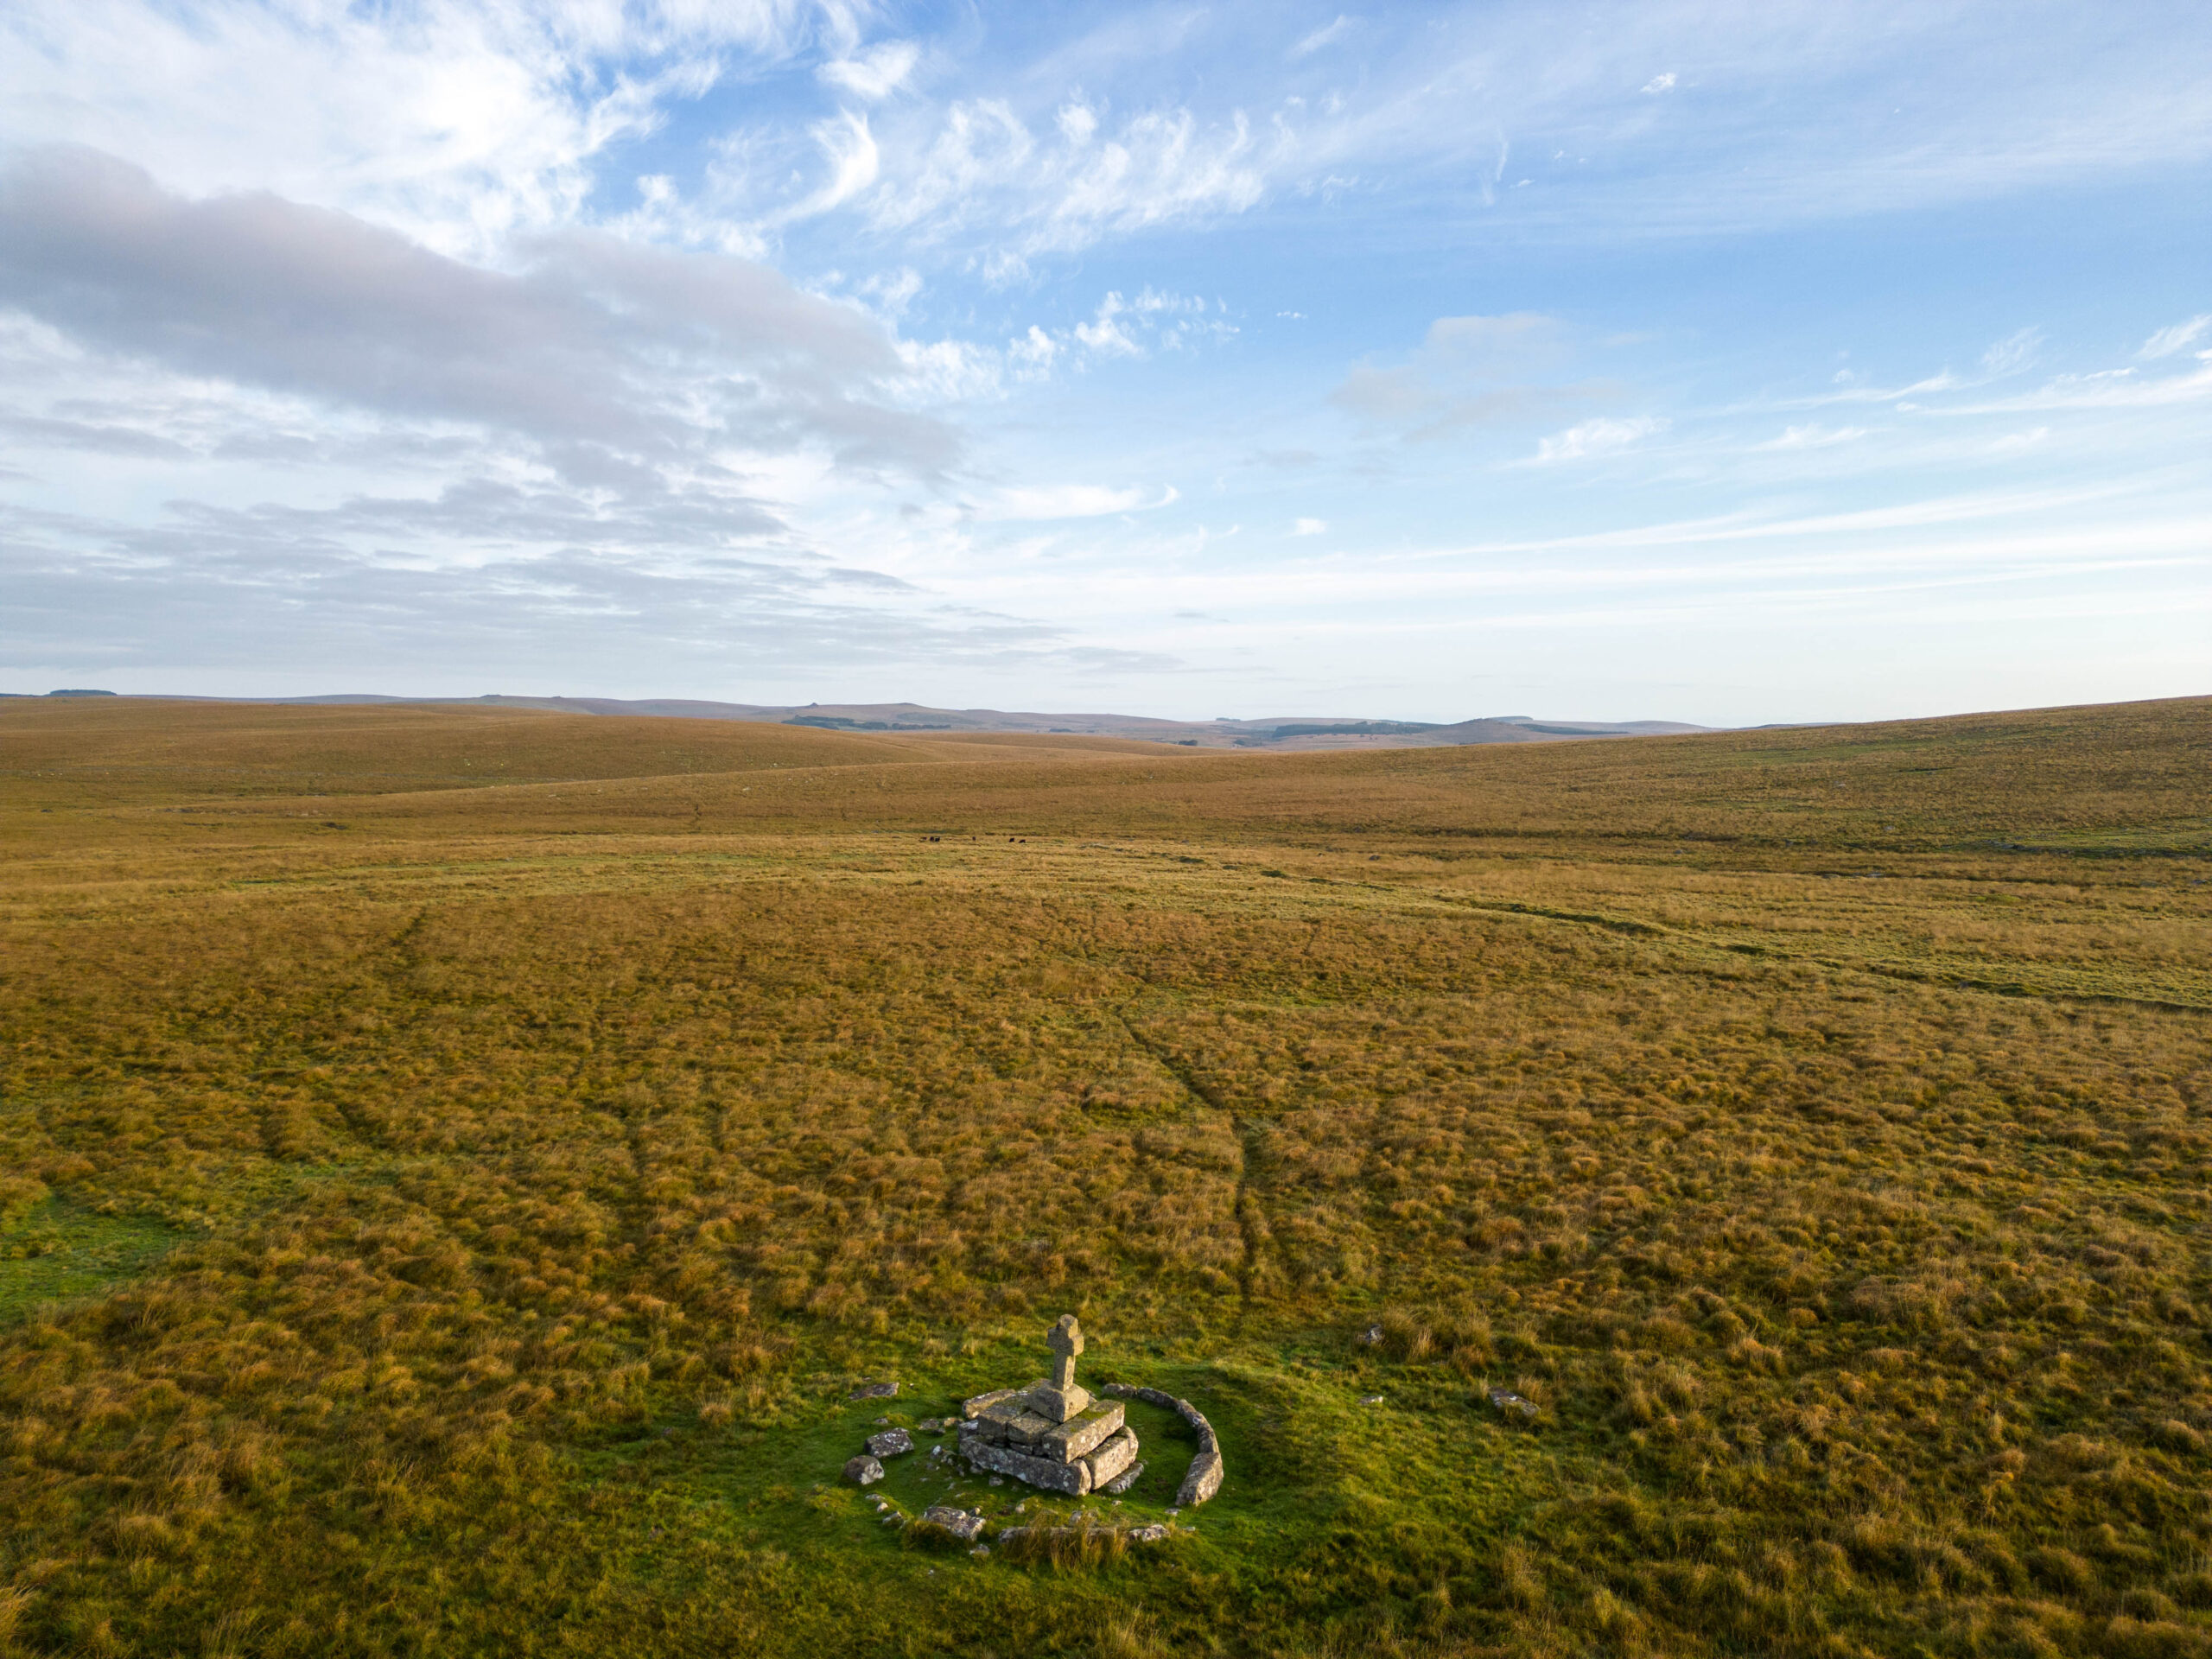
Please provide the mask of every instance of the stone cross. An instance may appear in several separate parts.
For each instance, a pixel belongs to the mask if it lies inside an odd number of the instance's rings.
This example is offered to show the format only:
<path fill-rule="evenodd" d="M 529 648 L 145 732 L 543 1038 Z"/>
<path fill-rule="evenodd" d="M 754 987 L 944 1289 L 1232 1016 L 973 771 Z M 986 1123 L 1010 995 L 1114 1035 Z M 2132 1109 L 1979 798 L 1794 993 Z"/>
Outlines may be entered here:
<path fill-rule="evenodd" d="M 1084 1340 L 1074 1314 L 1064 1314 L 1047 1334 L 1046 1342 L 1054 1357 L 1051 1382 L 1053 1388 L 1064 1395 L 1072 1395 L 1075 1390 L 1075 1360 L 1084 1351 Z"/>

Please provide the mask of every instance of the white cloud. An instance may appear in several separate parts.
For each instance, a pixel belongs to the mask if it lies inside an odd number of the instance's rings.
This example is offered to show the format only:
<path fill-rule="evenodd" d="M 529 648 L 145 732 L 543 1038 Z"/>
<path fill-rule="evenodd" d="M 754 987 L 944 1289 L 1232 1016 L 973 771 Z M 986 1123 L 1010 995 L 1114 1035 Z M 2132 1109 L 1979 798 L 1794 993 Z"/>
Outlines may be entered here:
<path fill-rule="evenodd" d="M 1063 106 L 1056 117 L 1056 124 L 1062 136 L 1071 147 L 1078 149 L 1087 145 L 1096 132 L 1098 122 L 1097 113 L 1085 105 L 1077 103 Z"/>
<path fill-rule="evenodd" d="M 1296 42 L 1287 54 L 1294 60 L 1304 58 L 1339 39 L 1353 27 L 1354 20 L 1348 16 L 1340 14 L 1330 23 L 1314 30 Z"/>
<path fill-rule="evenodd" d="M 1541 442 L 1533 464 L 1547 464 L 1598 457 L 1623 451 L 1645 438 L 1664 431 L 1669 423 L 1656 417 L 1609 418 L 1599 417 L 1587 420 Z"/>
<path fill-rule="evenodd" d="M 1103 296 L 1091 318 L 1070 329 L 1049 330 L 1033 324 L 1007 345 L 1005 359 L 1018 379 L 1033 381 L 1044 378 L 1063 359 L 1079 365 L 1101 359 L 1146 359 L 1154 347 L 1172 351 L 1189 348 L 1206 340 L 1232 337 L 1239 331 L 1224 317 L 1209 314 L 1223 309 L 1218 302 L 1146 287 L 1132 300 L 1116 289 Z"/>
<path fill-rule="evenodd" d="M 881 99 L 902 85 L 912 73 L 919 57 L 919 46 L 912 41 L 884 41 L 854 58 L 841 59 L 822 65 L 817 73 L 821 79 L 864 99 L 874 101 Z"/>
<path fill-rule="evenodd" d="M 2200 314 L 2183 321 L 2157 331 L 2146 340 L 2137 355 L 2143 359 L 2155 359 L 2176 354 L 2212 333 L 2212 314 Z"/>
<path fill-rule="evenodd" d="M 1664 521 L 1633 529 L 1522 540 L 1503 540 L 1465 544 L 1450 550 L 1451 554 L 1552 553 L 1573 549 L 1640 548 L 1791 537 L 1891 532 L 1902 529 L 1956 524 L 2015 516 L 2049 515 L 2072 508 L 2089 507 L 2104 515 L 2125 489 L 2109 483 L 2088 488 L 2016 490 L 1941 497 L 1855 511 L 1766 519 L 1745 511 L 1690 520 Z"/>
<path fill-rule="evenodd" d="M 2023 328 L 1992 344 L 1982 354 L 1981 364 L 1986 372 L 1993 376 L 2003 376 L 2016 372 L 2032 365 L 2037 356 L 2044 336 L 2039 329 L 2031 327 Z"/>
<path fill-rule="evenodd" d="M 855 111 L 842 111 L 835 118 L 812 124 L 808 130 L 830 163 L 830 175 L 817 190 L 777 217 L 792 220 L 824 214 L 874 186 L 880 170 L 880 152 L 870 131 L 867 116 Z"/>
<path fill-rule="evenodd" d="M 1120 319 L 1130 309 L 1119 291 L 1111 291 L 1103 298 L 1092 321 L 1077 326 L 1074 331 L 1075 339 L 1093 352 L 1103 355 L 1143 356 L 1143 349 L 1128 333 Z"/>
<path fill-rule="evenodd" d="M 1303 517 L 1295 520 L 1291 534 L 1294 537 L 1309 537 L 1325 534 L 1328 527 L 1326 522 L 1317 518 Z"/>
<path fill-rule="evenodd" d="M 1179 493 L 1170 485 L 1156 491 L 1142 486 L 1117 487 L 1071 484 L 1007 488 L 1001 492 L 995 501 L 976 513 L 981 518 L 1005 520 L 1049 520 L 1088 518 L 1158 509 L 1179 499 Z"/>
<path fill-rule="evenodd" d="M 1901 398 L 1956 391 L 1970 384 L 1948 370 L 1902 386 L 1881 386 L 1856 385 L 1856 377 L 1847 371 L 1839 371 L 1834 380 L 1839 390 L 1807 397 L 1773 399 L 1752 405 L 1733 405 L 1719 412 L 1740 412 L 1748 408 L 1773 410 L 1812 409 L 1836 404 L 1890 403 Z"/>
<path fill-rule="evenodd" d="M 591 162 L 611 145 L 647 136 L 661 124 L 664 102 L 700 96 L 722 74 L 725 52 L 775 63 L 795 53 L 823 27 L 814 6 L 764 0 L 724 4 L 476 4 L 448 0 L 361 7 L 298 0 L 227 5 L 204 1 L 69 0 L 69 3 L 0 7 L 0 145 L 76 143 L 157 166 L 184 190 L 269 188 L 292 200 L 340 208 L 396 226 L 442 251 L 480 255 L 511 233 L 573 221 L 592 190 Z"/>
<path fill-rule="evenodd" d="M 1032 324 L 1025 335 L 1011 342 L 1008 347 L 1008 357 L 1020 367 L 1039 372 L 1047 372 L 1064 349 L 1060 343 L 1046 334 L 1040 327 Z"/>
<path fill-rule="evenodd" d="M 1854 427 L 1828 429 L 1809 423 L 1803 425 L 1787 427 L 1779 436 L 1757 447 L 1761 449 L 1779 451 L 1811 449 L 1850 442 L 1866 435 L 1867 429 Z"/>
<path fill-rule="evenodd" d="M 1641 92 L 1645 94 L 1655 95 L 1672 90 L 1678 84 L 1676 73 L 1669 71 L 1654 77 L 1641 87 Z"/>

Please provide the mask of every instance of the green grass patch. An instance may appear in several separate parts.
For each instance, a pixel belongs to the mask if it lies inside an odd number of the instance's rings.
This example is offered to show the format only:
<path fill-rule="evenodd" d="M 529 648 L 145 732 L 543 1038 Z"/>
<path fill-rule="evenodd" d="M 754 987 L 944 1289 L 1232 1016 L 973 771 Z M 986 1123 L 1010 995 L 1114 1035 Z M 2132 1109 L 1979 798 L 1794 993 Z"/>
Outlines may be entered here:
<path fill-rule="evenodd" d="M 103 1213 L 57 1196 L 42 1200 L 0 1228 L 0 1326 L 17 1325 L 44 1303 L 100 1295 L 149 1271 L 185 1235 L 161 1221 L 143 1216 Z"/>

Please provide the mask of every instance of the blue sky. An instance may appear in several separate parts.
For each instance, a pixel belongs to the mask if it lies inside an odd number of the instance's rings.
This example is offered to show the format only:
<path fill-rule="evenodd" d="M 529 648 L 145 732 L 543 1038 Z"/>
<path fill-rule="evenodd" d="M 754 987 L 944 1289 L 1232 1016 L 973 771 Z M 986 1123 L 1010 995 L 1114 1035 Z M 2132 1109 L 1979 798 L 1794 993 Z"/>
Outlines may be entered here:
<path fill-rule="evenodd" d="M 272 695 L 347 690 L 868 700 L 1197 715 L 1533 714 L 1734 723 L 1891 715 L 2212 691 L 2212 14 L 2170 4 L 1089 6 L 205 4 L 78 0 L 0 11 L 0 685 Z"/>

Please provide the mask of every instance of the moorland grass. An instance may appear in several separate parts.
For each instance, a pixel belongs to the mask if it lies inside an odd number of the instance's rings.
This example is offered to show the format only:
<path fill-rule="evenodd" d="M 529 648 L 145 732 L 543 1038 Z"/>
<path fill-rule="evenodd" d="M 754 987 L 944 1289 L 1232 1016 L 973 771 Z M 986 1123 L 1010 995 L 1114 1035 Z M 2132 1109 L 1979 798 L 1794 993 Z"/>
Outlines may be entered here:
<path fill-rule="evenodd" d="M 47 1653 L 2212 1653 L 2211 866 L 2203 701 L 1853 728 L 1484 750 L 1229 757 L 1076 739 L 899 737 L 475 709 L 313 709 L 131 702 L 1 705 L 0 1248 L 0 1650 Z M 942 1550 L 835 1478 L 863 1433 L 1037 1372 L 1044 1324 L 1071 1310 L 1091 1335 L 1084 1370 L 1193 1397 L 1221 1433 L 1230 1481 L 1172 1545 Z M 882 1491 L 903 1514 L 964 1497 L 1002 1518 L 1160 1519 L 1190 1450 L 1166 1414 L 1137 1414 L 1154 1469 L 1122 1502 L 1056 1500 L 896 1462 Z M 1492 1386 L 1535 1402 L 1532 1422 L 1490 1408 Z M 848 1399 L 877 1376 L 901 1381 L 895 1402 Z"/>

